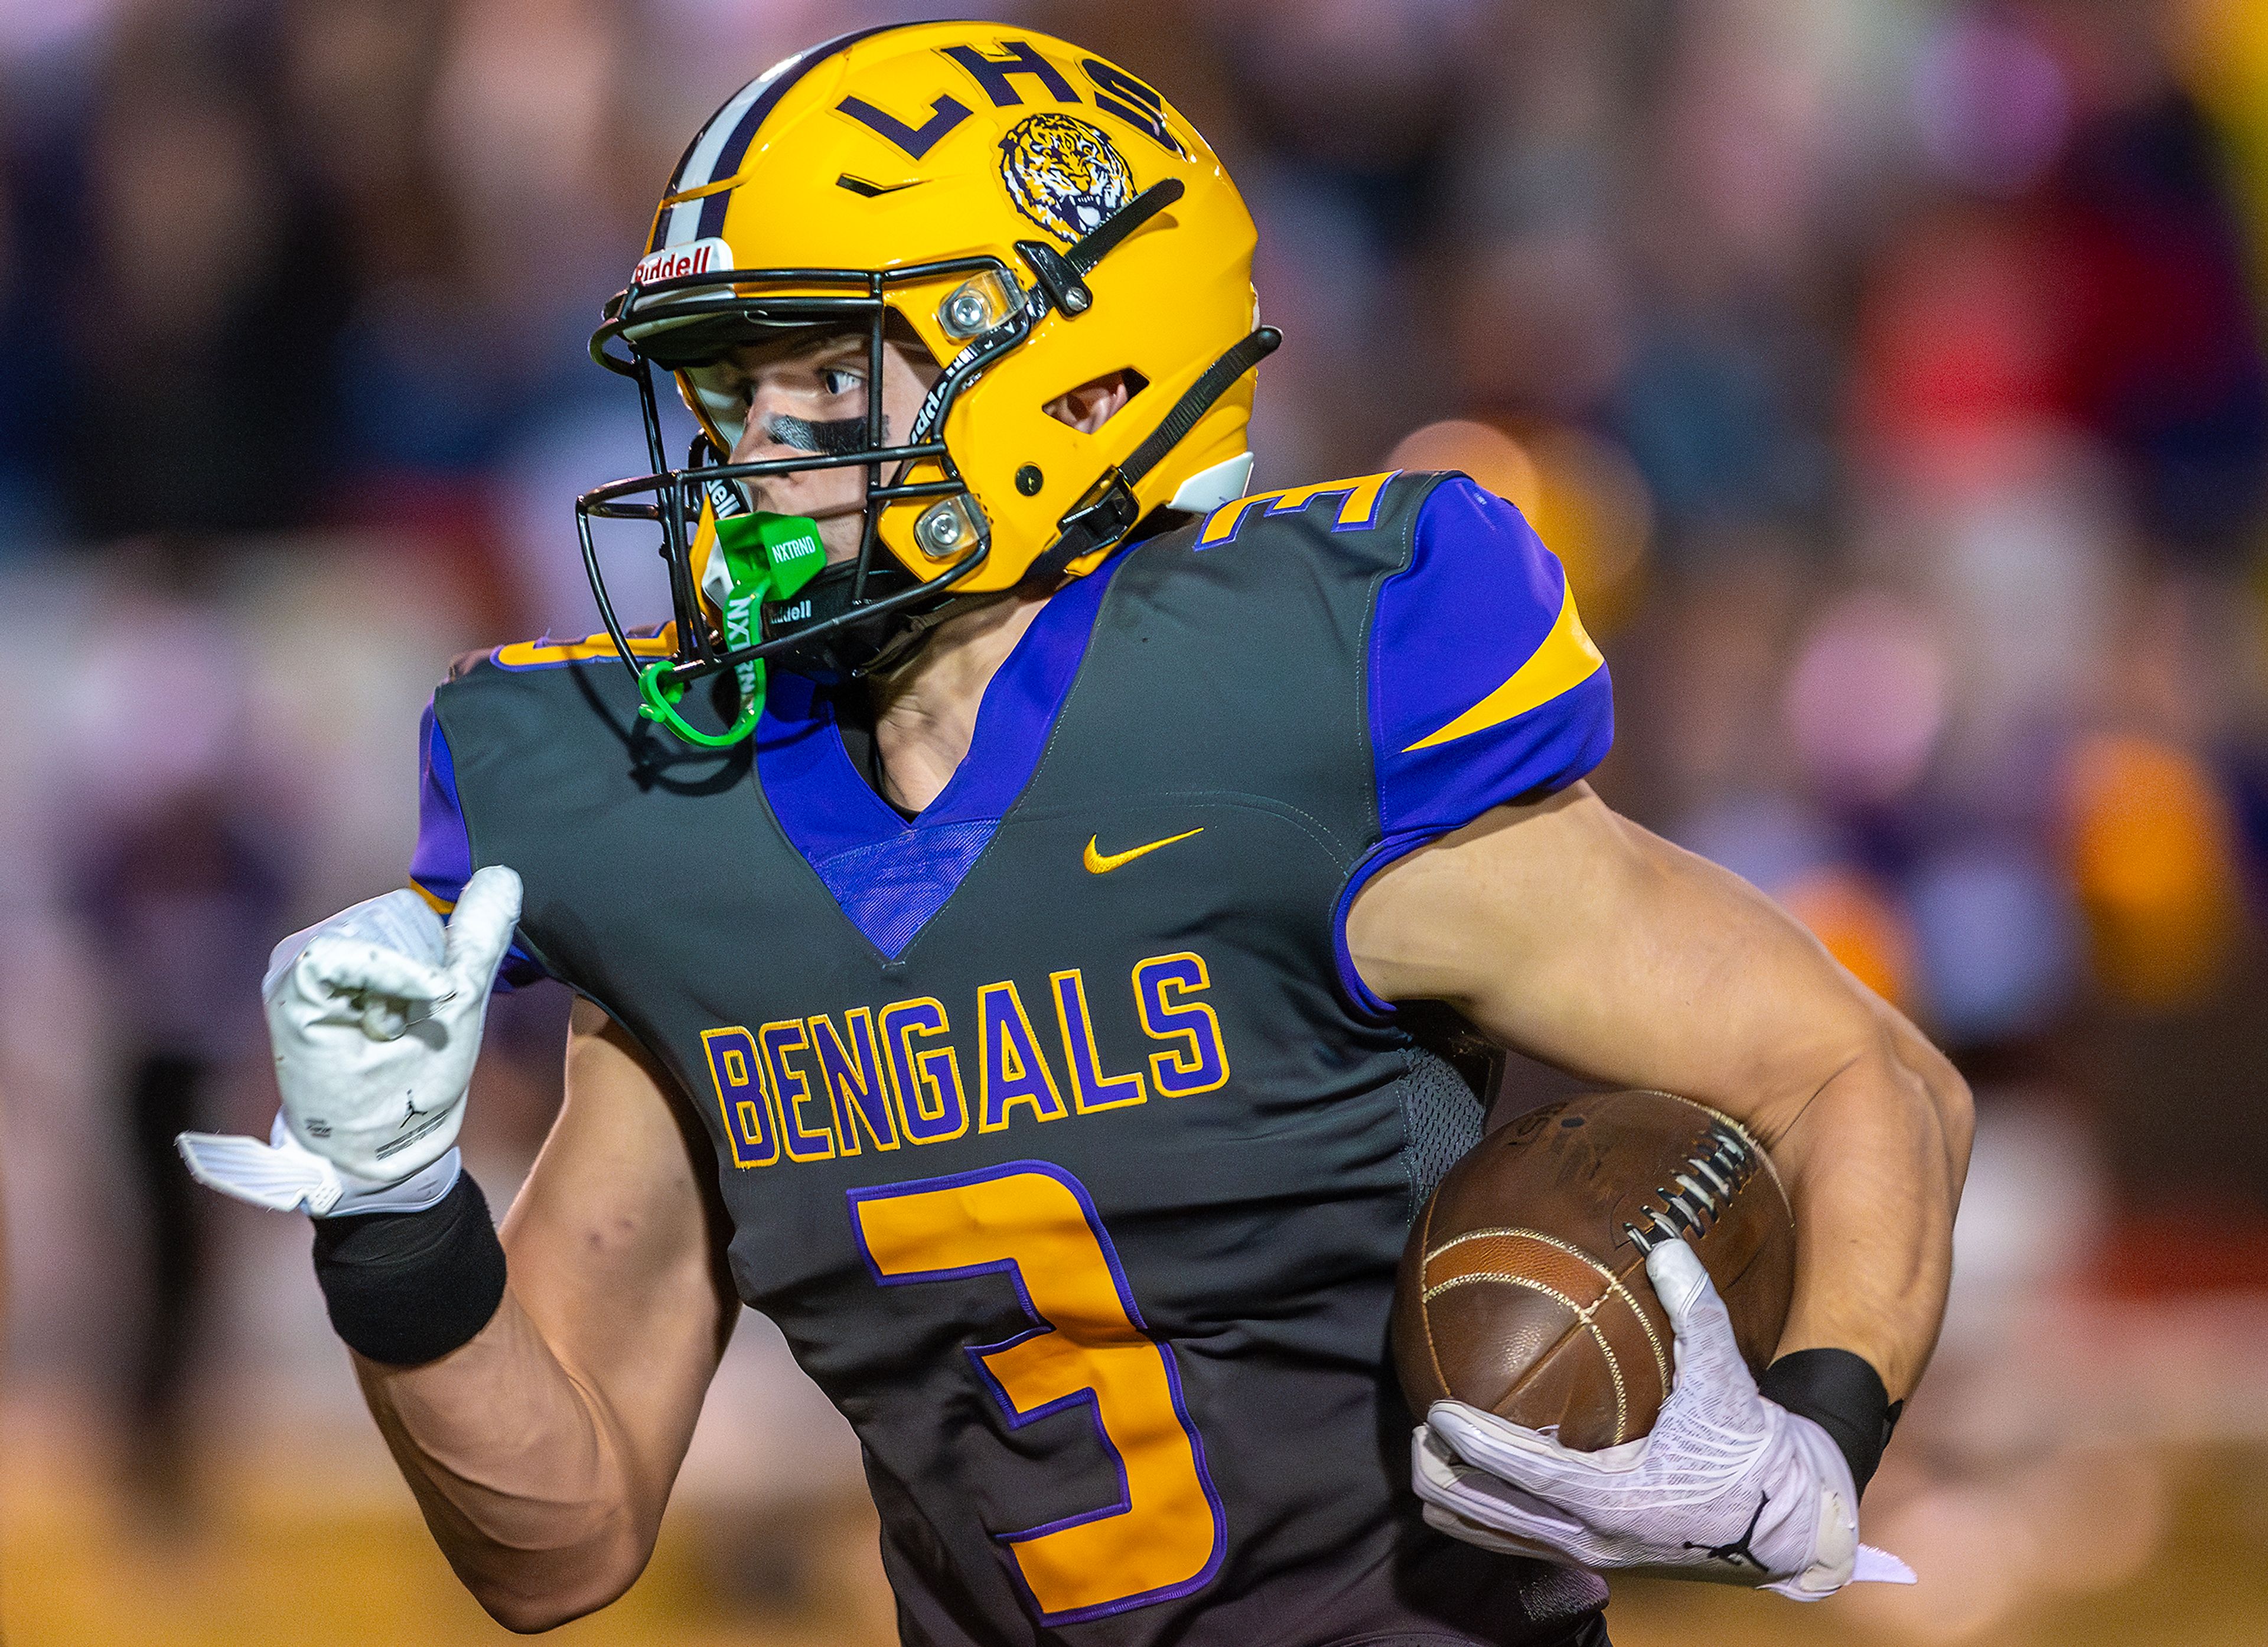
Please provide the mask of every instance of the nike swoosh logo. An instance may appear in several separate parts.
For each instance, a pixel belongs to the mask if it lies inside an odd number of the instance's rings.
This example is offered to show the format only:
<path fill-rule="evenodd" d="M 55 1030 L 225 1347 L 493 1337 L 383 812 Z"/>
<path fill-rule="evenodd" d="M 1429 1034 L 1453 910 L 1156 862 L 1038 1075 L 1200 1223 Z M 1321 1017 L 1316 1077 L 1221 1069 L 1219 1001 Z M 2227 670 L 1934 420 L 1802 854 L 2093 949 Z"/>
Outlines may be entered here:
<path fill-rule="evenodd" d="M 1098 851 L 1098 837 L 1091 837 L 1084 850 L 1082 862 L 1087 872 L 1098 875 L 1108 873 L 1141 857 L 1203 832 L 1203 826 L 1187 832 L 1141 845 L 1123 852 L 1105 855 Z"/>

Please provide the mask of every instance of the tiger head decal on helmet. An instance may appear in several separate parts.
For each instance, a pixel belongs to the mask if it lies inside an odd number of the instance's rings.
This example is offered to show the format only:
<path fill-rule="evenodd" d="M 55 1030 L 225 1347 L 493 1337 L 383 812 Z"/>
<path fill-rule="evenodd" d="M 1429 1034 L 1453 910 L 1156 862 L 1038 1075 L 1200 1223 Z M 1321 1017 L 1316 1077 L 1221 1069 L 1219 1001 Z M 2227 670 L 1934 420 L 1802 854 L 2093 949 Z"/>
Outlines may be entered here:
<path fill-rule="evenodd" d="M 1017 122 L 1000 141 L 1002 175 L 1012 200 L 1027 218 L 1068 243 L 1092 232 L 1130 202 L 1134 195 L 1130 169 L 1103 131 L 1075 117 L 1050 112 L 1035 114 Z"/>
<path fill-rule="evenodd" d="M 1216 157 L 1182 115 L 1135 74 L 1035 31 L 958 22 L 887 26 L 840 37 L 778 63 L 736 92 L 696 134 L 663 195 L 642 260 L 591 342 L 594 359 L 640 384 L 652 473 L 586 492 L 577 505 L 584 555 L 602 614 L 654 717 L 688 732 L 669 708 L 694 680 L 730 669 L 760 683 L 763 659 L 824 677 L 854 673 L 907 645 L 954 600 L 1083 575 L 1160 509 L 1204 512 L 1244 491 L 1254 367 L 1279 340 L 1256 323 L 1251 217 Z M 757 462 L 731 462 L 746 414 L 724 362 L 746 344 L 820 327 L 862 336 L 878 384 L 887 332 L 926 351 L 939 370 L 908 429 L 886 428 L 878 393 L 819 449 Z M 747 488 L 771 477 L 825 467 L 864 472 L 864 520 L 856 556 L 799 574 L 791 599 L 755 599 L 733 583 L 735 619 L 725 634 L 717 522 L 747 511 Z M 666 661 L 635 653 L 608 597 L 590 521 L 629 518 L 658 524 L 672 576 L 675 650 Z M 1124 407 L 1092 431 L 1071 426 L 1045 409 L 1071 390 L 1118 374 L 1132 392 Z M 702 430 L 685 467 L 667 467 L 655 374 L 671 375 Z"/>

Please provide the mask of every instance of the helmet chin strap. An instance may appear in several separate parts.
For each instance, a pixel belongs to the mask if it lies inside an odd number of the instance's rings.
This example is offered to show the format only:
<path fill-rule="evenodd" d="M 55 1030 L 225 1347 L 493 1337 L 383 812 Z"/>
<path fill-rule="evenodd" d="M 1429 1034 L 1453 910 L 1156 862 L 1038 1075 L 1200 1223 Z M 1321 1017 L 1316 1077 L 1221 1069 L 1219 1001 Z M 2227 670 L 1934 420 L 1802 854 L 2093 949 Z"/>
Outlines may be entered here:
<path fill-rule="evenodd" d="M 761 615 L 762 639 L 789 643 L 773 658 L 777 665 L 826 685 L 865 673 L 889 649 L 897 632 L 916 618 L 902 608 L 866 622 L 858 621 L 850 596 L 857 581 L 856 562 L 839 562 L 828 567 L 791 599 L 765 601 Z M 868 569 L 865 580 L 868 600 L 917 588 L 919 580 L 901 567 L 878 564 Z M 798 635 L 826 626 L 825 632 L 806 644 L 796 643 Z M 939 596 L 939 606 L 951 597 Z"/>
<path fill-rule="evenodd" d="M 1057 541 L 1035 560 L 1016 589 L 1027 592 L 1050 590 L 1073 560 L 1120 543 L 1140 522 L 1135 488 L 1235 382 L 1280 344 L 1281 333 L 1263 326 L 1224 353 L 1188 391 L 1121 467 L 1110 468 L 1060 524 Z M 799 655 L 792 650 L 780 656 L 781 665 L 824 681 L 876 673 L 908 665 L 937 627 L 954 616 L 1014 592 L 945 597 L 928 608 L 902 614 L 882 636 L 838 631 L 812 653 Z M 765 638 L 791 636 L 848 611 L 850 565 L 828 568 L 793 602 L 770 603 L 765 609 Z"/>
<path fill-rule="evenodd" d="M 909 665 L 939 627 L 960 614 L 1009 598 L 1013 590 L 961 595 L 946 592 L 932 605 L 902 611 L 869 625 L 855 623 L 832 632 L 806 649 L 794 646 L 792 637 L 851 611 L 849 597 L 856 575 L 855 563 L 844 562 L 827 568 L 792 599 L 766 602 L 762 612 L 764 640 L 789 639 L 792 644 L 774 658 L 779 666 L 825 684 L 893 671 Z M 866 583 L 870 596 L 878 590 L 886 594 L 917 585 L 914 575 L 893 565 L 869 569 Z"/>
<path fill-rule="evenodd" d="M 1057 540 L 1032 562 L 1020 585 L 1034 590 L 1051 587 L 1072 562 L 1123 540 L 1141 518 L 1135 488 L 1196 426 L 1205 413 L 1234 383 L 1280 345 L 1282 334 L 1272 327 L 1260 327 L 1223 354 L 1189 388 L 1121 466 L 1108 469 L 1060 521 Z"/>
<path fill-rule="evenodd" d="M 947 598 L 940 606 L 907 620 L 900 630 L 880 650 L 873 661 L 858 672 L 860 675 L 887 680 L 911 667 L 936 630 L 949 621 L 1008 599 L 1014 591 L 999 591 Z"/>

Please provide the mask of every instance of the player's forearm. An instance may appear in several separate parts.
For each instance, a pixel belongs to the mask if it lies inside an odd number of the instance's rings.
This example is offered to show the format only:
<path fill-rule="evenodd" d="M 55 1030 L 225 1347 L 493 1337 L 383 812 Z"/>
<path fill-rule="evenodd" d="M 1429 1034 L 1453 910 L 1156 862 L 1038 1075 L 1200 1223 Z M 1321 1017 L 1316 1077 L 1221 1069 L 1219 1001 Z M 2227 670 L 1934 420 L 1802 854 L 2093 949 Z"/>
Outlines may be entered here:
<path fill-rule="evenodd" d="M 633 1583 L 651 1552 L 656 1516 L 642 1510 L 624 1446 L 586 1391 L 568 1373 L 509 1290 L 495 1316 L 473 1340 L 439 1360 L 412 1367 L 389 1367 L 357 1356 L 357 1367 L 368 1403 L 439 1546 L 468 1588 L 500 1622 L 519 1630 L 545 1629 L 605 1606 Z"/>
<path fill-rule="evenodd" d="M 1968 1162 L 1971 1124 L 1970 1096 L 1960 1076 L 1910 1026 L 1886 1014 L 1880 1037 L 1829 1078 L 1784 1128 L 1771 1129 L 1768 1143 L 1789 1191 L 1797 1224 L 1799 1261 L 1794 1298 L 1778 1354 L 1824 1346 L 1853 1351 L 1874 1366 L 1893 1401 L 1904 1399 L 1918 1382 L 1936 1342 L 1951 1271 L 1951 1227 Z"/>

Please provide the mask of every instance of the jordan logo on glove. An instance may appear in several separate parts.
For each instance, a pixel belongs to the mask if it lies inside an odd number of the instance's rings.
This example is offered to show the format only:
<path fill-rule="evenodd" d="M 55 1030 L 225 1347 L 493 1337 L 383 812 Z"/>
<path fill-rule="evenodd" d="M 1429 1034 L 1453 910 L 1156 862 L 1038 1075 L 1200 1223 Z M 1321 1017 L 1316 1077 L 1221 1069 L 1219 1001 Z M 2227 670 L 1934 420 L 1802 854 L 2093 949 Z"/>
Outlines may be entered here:
<path fill-rule="evenodd" d="M 1751 1545 L 1764 1509 L 1771 1502 L 1770 1493 L 1762 1493 L 1757 1505 L 1740 1539 L 1733 1543 L 1710 1546 L 1687 1541 L 1683 1548 L 1703 1551 L 1705 1559 L 1722 1561 L 1735 1567 L 1745 1562 L 1760 1571 L 1764 1570 L 1764 1563 L 1756 1557 Z"/>

